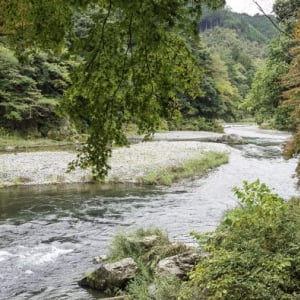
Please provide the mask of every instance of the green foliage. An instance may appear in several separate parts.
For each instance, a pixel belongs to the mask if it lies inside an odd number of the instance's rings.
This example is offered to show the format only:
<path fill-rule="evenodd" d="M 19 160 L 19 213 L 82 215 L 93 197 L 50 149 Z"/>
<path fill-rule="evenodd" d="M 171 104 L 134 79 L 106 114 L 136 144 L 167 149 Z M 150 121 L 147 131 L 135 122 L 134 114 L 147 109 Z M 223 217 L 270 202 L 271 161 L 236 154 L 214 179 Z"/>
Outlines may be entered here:
<path fill-rule="evenodd" d="M 294 25 L 295 20 L 296 22 L 299 6 L 300 8 L 300 1 L 298 0 L 276 0 L 274 4 L 273 9 L 275 13 L 278 20 L 283 24 L 284 24 L 285 30 L 287 34 L 292 34 Z"/>
<path fill-rule="evenodd" d="M 170 275 L 164 274 L 160 274 L 162 275 L 157 274 L 154 278 L 154 282 L 149 284 L 143 277 L 137 277 L 134 281 L 130 283 L 128 287 L 128 291 L 130 295 L 125 298 L 127 300 L 133 300 L 137 299 L 142 300 L 147 300 L 151 299 L 160 300 L 177 300 L 179 295 L 180 287 L 182 282 L 178 277 Z M 150 289 L 153 288 L 153 291 Z"/>
<path fill-rule="evenodd" d="M 286 107 L 282 107 L 281 105 L 283 101 L 282 93 L 284 89 L 281 84 L 282 77 L 287 73 L 290 62 L 290 57 L 288 54 L 288 50 L 290 46 L 290 41 L 287 37 L 281 36 L 274 40 L 269 46 L 269 56 L 264 66 L 259 69 L 255 76 L 252 86 L 252 88 L 243 106 L 244 107 L 253 113 L 258 124 L 262 124 L 264 122 L 268 122 L 273 128 L 282 129 L 290 129 L 294 127 L 290 117 L 290 109 Z"/>
<path fill-rule="evenodd" d="M 299 267 L 300 257 L 300 199 L 294 199 L 287 203 L 265 185 L 257 181 L 250 183 L 244 182 L 243 187 L 234 189 L 236 195 L 240 201 L 240 206 L 227 213 L 222 222 L 214 232 L 204 236 L 194 234 L 209 253 L 209 257 L 198 264 L 194 271 L 190 272 L 190 279 L 182 291 L 182 299 L 273 299 L 297 299 L 300 295 Z"/>
<path fill-rule="evenodd" d="M 117 261 L 127 257 L 131 257 L 135 260 L 139 260 L 147 253 L 147 249 L 140 243 L 140 240 L 146 237 L 153 236 L 157 236 L 157 246 L 161 245 L 162 247 L 171 244 L 166 234 L 160 230 L 156 228 L 144 229 L 140 228 L 133 232 L 129 233 L 122 232 L 115 236 L 111 243 L 110 248 L 109 260 L 113 261 Z"/>
<path fill-rule="evenodd" d="M 223 133 L 224 129 L 220 121 L 213 119 L 207 119 L 203 117 L 199 117 L 195 118 L 196 117 L 184 118 L 183 116 L 183 118 L 176 121 L 170 121 L 169 124 L 168 128 L 171 130 L 178 130 L 199 131 L 209 131 Z"/>
<path fill-rule="evenodd" d="M 199 43 L 199 45 L 194 47 L 198 59 L 201 67 L 203 68 L 203 73 L 201 82 L 199 86 L 203 92 L 195 97 L 192 97 L 185 93 L 180 99 L 180 110 L 182 114 L 184 122 L 189 123 L 191 119 L 194 124 L 196 118 L 199 122 L 199 129 L 203 130 L 201 122 L 203 120 L 207 120 L 207 126 L 213 120 L 217 118 L 227 120 L 234 118 L 235 114 L 234 102 L 237 98 L 237 90 L 232 86 L 230 80 L 229 82 L 228 68 L 220 57 L 219 52 L 213 52 L 204 43 Z"/>
<path fill-rule="evenodd" d="M 155 184 L 166 185 L 170 186 L 174 182 L 180 180 L 178 179 L 190 178 L 194 176 L 199 176 L 204 174 L 210 169 L 221 165 L 228 162 L 228 155 L 229 154 L 211 151 L 201 154 L 200 158 L 195 158 L 187 161 L 178 166 L 175 166 L 167 168 L 162 168 L 148 174 L 138 179 L 138 183 L 154 185 Z"/>
<path fill-rule="evenodd" d="M 69 84 L 68 71 L 66 65 L 62 63 L 57 59 L 43 53 L 38 53 L 33 56 L 30 56 L 26 62 L 20 63 L 11 50 L 1 45 L 0 46 L 0 125 L 8 129 L 26 133 L 36 131 L 38 135 L 46 136 L 49 130 L 54 127 L 59 125 L 60 118 L 56 110 L 64 91 Z"/>
<path fill-rule="evenodd" d="M 52 48 L 57 51 L 63 46 L 66 30 L 71 27 L 72 6 L 75 2 L 84 2 L 79 0 L 66 1 L 62 0 L 43 1 L 21 0 L 0 0 L 0 8 L 1 6 L 0 17 L 1 21 L 0 34 L 8 36 L 10 41 L 22 57 L 24 55 L 28 47 L 41 46 L 45 48 Z"/>
<path fill-rule="evenodd" d="M 241 118 L 244 113 L 240 108 L 240 104 L 244 101 L 250 89 L 255 72 L 263 60 L 265 55 L 265 46 L 241 37 L 235 30 L 227 28 L 218 27 L 211 30 L 207 30 L 202 33 L 202 41 L 206 44 L 211 56 L 211 62 L 210 67 L 214 85 L 217 92 L 216 95 L 211 94 L 214 102 L 218 101 L 222 104 L 217 106 L 219 117 L 229 121 L 235 119 Z M 207 91 L 205 85 L 202 90 Z M 208 103 L 204 101 L 200 105 Z M 207 93 L 208 97 L 211 92 Z M 212 91 L 210 88 L 208 91 Z M 216 107 L 214 104 L 212 107 Z"/>
<path fill-rule="evenodd" d="M 212 64 L 213 66 L 213 80 L 216 92 L 213 96 L 214 101 L 218 100 L 222 105 L 220 106 L 212 105 L 212 107 L 217 107 L 219 114 L 223 112 L 223 115 L 217 117 L 230 121 L 243 118 L 249 116 L 249 111 L 253 113 L 254 109 L 246 111 L 247 106 L 243 103 L 251 89 L 255 73 L 264 61 L 267 55 L 266 48 L 267 43 L 278 34 L 269 20 L 261 15 L 250 16 L 246 14 L 239 14 L 232 12 L 225 8 L 215 11 L 205 10 L 199 26 L 203 42 L 206 44 L 213 58 Z M 204 87 L 203 90 L 209 92 L 205 95 L 210 95 L 211 88 Z M 270 16 L 276 24 L 277 20 L 272 16 Z M 202 105 L 209 102 L 204 101 L 199 105 Z M 280 114 L 279 119 L 283 119 Z M 246 102 L 252 101 L 252 99 Z"/>
<path fill-rule="evenodd" d="M 170 117 L 178 107 L 178 95 L 184 93 L 193 97 L 201 94 L 201 69 L 190 46 L 187 41 L 197 36 L 197 23 L 202 11 L 202 5 L 206 4 L 211 8 L 217 8 L 225 4 L 225 0 L 203 0 L 199 1 L 179 0 L 147 0 L 143 1 L 79 0 L 65 1 L 61 0 L 49 1 L 23 1 L 10 0 L 1 2 L 2 10 L 0 14 L 2 25 L 0 32 L 11 36 L 16 48 L 21 49 L 30 45 L 59 50 L 66 41 L 71 45 L 71 53 L 78 57 L 78 65 L 72 76 L 72 86 L 67 95 L 64 107 L 75 123 L 79 131 L 87 131 L 89 137 L 86 144 L 78 158 L 71 166 L 91 167 L 95 177 L 102 177 L 107 174 L 109 167 L 106 162 L 111 154 L 111 148 L 114 143 L 123 145 L 127 142 L 123 130 L 123 124 L 129 121 L 137 123 L 141 132 L 152 133 L 158 128 L 161 117 Z M 76 34 L 72 33 L 72 18 L 79 12 L 88 9 L 93 11 L 84 22 L 84 26 Z M 65 37 L 68 32 L 68 41 Z"/>
<path fill-rule="evenodd" d="M 280 129 L 286 129 L 296 131 L 298 124 L 297 120 L 298 108 L 298 97 L 297 95 L 299 87 L 298 72 L 299 69 L 298 62 L 297 46 L 299 37 L 299 0 L 276 0 L 273 9 L 280 23 L 280 36 L 269 45 L 267 63 L 257 73 L 254 80 L 251 91 L 248 96 L 244 107 L 253 113 L 258 123 L 264 126 Z M 294 139 L 287 147 L 287 156 L 290 156 L 291 150 L 297 143 Z"/>
<path fill-rule="evenodd" d="M 299 85 L 300 87 L 300 78 L 299 74 L 300 60 L 300 49 L 299 45 L 300 37 L 300 19 L 298 19 L 295 24 L 294 36 L 293 41 L 293 46 L 290 50 L 290 55 L 292 55 L 292 60 L 287 73 L 282 80 L 282 85 L 285 90 L 282 95 L 284 100 L 281 106 L 282 109 L 287 109 L 290 113 L 290 117 L 292 121 L 294 132 L 292 139 L 285 144 L 284 154 L 288 159 L 300 153 L 300 102 L 299 98 L 300 92 Z M 300 159 L 296 170 L 299 178 L 300 178 Z"/>
<path fill-rule="evenodd" d="M 172 300 L 177 300 L 179 295 L 180 287 L 182 282 L 179 278 L 174 275 L 168 275 L 162 274 L 164 275 L 158 275 L 155 279 L 154 284 L 156 288 L 155 300 L 167 300 L 165 299 Z"/>

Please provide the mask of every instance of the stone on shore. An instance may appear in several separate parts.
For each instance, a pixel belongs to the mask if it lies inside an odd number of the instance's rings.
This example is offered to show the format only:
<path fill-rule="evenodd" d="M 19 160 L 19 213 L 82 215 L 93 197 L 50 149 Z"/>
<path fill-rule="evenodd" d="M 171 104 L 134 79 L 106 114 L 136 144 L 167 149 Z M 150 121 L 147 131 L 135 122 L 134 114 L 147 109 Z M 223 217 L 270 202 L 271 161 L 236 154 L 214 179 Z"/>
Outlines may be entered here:
<path fill-rule="evenodd" d="M 132 258 L 126 258 L 114 263 L 109 263 L 103 264 L 98 268 L 78 282 L 80 286 L 84 287 L 88 287 L 102 291 L 110 290 L 114 290 L 116 287 L 121 289 L 125 287 L 129 280 L 133 279 L 138 269 L 137 265 Z"/>
<path fill-rule="evenodd" d="M 206 254 L 202 253 L 198 253 L 194 251 L 189 251 L 170 257 L 168 257 L 160 261 L 159 262 L 157 266 L 157 271 L 160 273 L 168 273 L 176 276 L 183 280 L 187 280 L 187 273 L 191 271 L 192 269 L 200 259 L 206 257 Z"/>

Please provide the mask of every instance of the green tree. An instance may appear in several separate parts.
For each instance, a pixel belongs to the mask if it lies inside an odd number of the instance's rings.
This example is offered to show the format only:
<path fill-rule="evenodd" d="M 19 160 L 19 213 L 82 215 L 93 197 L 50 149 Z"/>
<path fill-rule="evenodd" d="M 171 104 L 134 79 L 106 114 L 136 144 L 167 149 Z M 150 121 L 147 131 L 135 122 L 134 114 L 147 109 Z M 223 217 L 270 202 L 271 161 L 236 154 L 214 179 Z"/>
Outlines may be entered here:
<path fill-rule="evenodd" d="M 248 95 L 246 101 L 243 106 L 253 113 L 258 124 L 267 123 L 271 124 L 271 126 L 280 129 L 291 129 L 292 125 L 289 116 L 289 110 L 280 106 L 283 101 L 282 95 L 283 89 L 281 85 L 281 79 L 288 71 L 290 60 L 288 52 L 290 45 L 290 39 L 284 36 L 280 36 L 269 45 L 268 58 L 266 62 L 258 71 L 255 76 L 250 93 Z"/>
<path fill-rule="evenodd" d="M 285 146 L 285 154 L 287 158 L 291 158 L 295 155 L 299 155 L 300 151 L 300 76 L 299 72 L 300 68 L 300 49 L 299 45 L 300 37 L 300 19 L 298 18 L 295 28 L 293 46 L 289 53 L 293 57 L 288 73 L 283 77 L 282 84 L 285 89 L 282 96 L 283 96 L 284 100 L 282 104 L 282 108 L 288 108 L 291 113 L 291 117 L 295 130 L 293 137 Z M 298 175 L 300 178 L 300 161 L 299 159 L 297 170 Z"/>
<path fill-rule="evenodd" d="M 205 9 L 199 25 L 200 31 L 203 32 L 213 29 L 217 27 L 227 28 L 236 31 L 241 38 L 262 44 L 269 42 L 273 38 L 278 34 L 272 24 L 265 16 L 261 15 L 250 16 L 246 14 L 241 14 L 230 11 L 227 7 L 214 11 L 207 9 Z M 276 20 L 274 16 L 269 16 L 273 20 L 276 24 Z"/>
<path fill-rule="evenodd" d="M 57 113 L 56 109 L 65 89 L 69 83 L 67 67 L 56 59 L 51 58 L 44 53 L 37 54 L 28 58 L 27 63 L 20 63 L 11 50 L 1 45 L 0 46 L 0 126 L 10 130 L 15 130 L 22 133 L 36 133 L 45 136 L 50 129 L 58 125 L 60 118 Z"/>
<path fill-rule="evenodd" d="M 204 92 L 196 97 L 192 97 L 188 95 L 183 95 L 180 99 L 180 110 L 182 114 L 183 121 L 187 120 L 187 122 L 192 121 L 196 122 L 199 121 L 199 126 L 201 126 L 204 118 L 208 122 L 208 126 L 214 119 L 220 119 L 229 120 L 235 117 L 235 110 L 233 98 L 237 95 L 237 90 L 232 87 L 229 79 L 228 68 L 220 57 L 218 52 L 211 53 L 210 49 L 204 44 L 201 42 L 195 48 L 200 65 L 203 70 L 202 79 L 200 84 L 200 88 Z M 209 129 L 207 128 L 198 128 L 199 130 L 204 129 Z"/>
<path fill-rule="evenodd" d="M 244 112 L 239 109 L 240 104 L 244 101 L 250 89 L 255 72 L 259 64 L 264 60 L 265 50 L 264 51 L 265 45 L 261 45 L 246 39 L 239 36 L 235 30 L 226 28 L 214 28 L 216 29 L 204 31 L 201 36 L 204 43 L 206 43 L 209 50 L 212 54 L 213 58 L 212 69 L 213 67 L 213 77 L 220 95 L 222 101 L 226 106 L 225 120 L 231 117 L 236 119 L 241 118 Z"/>
<path fill-rule="evenodd" d="M 120 0 L 75 0 L 71 1 L 59 0 L 50 1 L 0 0 L 0 20 L 2 33 L 10 36 L 19 51 L 30 45 L 59 49 L 64 44 L 67 31 L 71 31 L 73 11 L 94 7 L 96 11 L 86 39 L 74 41 L 73 51 L 80 56 L 79 64 L 72 76 L 73 86 L 68 92 L 64 107 L 80 130 L 87 130 L 89 137 L 81 155 L 75 163 L 85 167 L 92 166 L 92 170 L 96 176 L 104 176 L 108 169 L 107 160 L 111 153 L 112 143 L 126 144 L 126 139 L 121 127 L 129 117 L 134 119 L 142 132 L 153 132 L 159 124 L 159 117 L 169 115 L 177 108 L 178 94 L 185 92 L 193 97 L 200 93 L 199 82 L 201 78 L 201 69 L 187 42 L 197 31 L 197 25 L 203 4 L 216 8 L 224 5 L 225 0 L 199 0 L 195 1 L 167 0 L 124 1 Z"/>

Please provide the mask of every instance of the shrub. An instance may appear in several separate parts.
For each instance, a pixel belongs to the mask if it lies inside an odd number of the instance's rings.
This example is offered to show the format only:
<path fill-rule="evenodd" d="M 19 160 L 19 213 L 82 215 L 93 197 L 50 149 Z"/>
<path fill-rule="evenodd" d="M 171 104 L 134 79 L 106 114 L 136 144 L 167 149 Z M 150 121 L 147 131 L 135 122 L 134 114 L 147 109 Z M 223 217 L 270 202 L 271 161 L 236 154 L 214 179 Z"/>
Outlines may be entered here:
<path fill-rule="evenodd" d="M 250 183 L 245 182 L 242 188 L 235 188 L 234 192 L 240 201 L 240 206 L 229 212 L 218 227 L 215 232 L 205 235 L 193 234 L 210 254 L 208 259 L 201 261 L 191 273 L 189 281 L 182 289 L 180 299 L 208 299 L 212 300 L 219 299 L 262 299 L 267 300 L 298 299 L 300 292 L 300 199 L 292 199 L 287 203 L 265 185 L 257 181 Z"/>

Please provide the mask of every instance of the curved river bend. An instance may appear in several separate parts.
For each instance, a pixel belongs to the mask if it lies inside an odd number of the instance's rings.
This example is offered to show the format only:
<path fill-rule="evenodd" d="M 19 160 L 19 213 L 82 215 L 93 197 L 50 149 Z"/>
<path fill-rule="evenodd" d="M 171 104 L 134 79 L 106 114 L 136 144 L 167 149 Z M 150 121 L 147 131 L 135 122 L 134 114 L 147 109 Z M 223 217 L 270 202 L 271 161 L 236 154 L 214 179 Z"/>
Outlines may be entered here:
<path fill-rule="evenodd" d="M 220 167 L 205 177 L 191 181 L 187 181 L 169 188 L 157 188 L 126 186 L 108 186 L 80 185 L 41 187 L 20 187 L 0 190 L 0 299 L 98 299 L 98 295 L 79 287 L 76 282 L 82 277 L 88 268 L 93 268 L 92 258 L 107 251 L 109 241 L 117 231 L 126 228 L 155 226 L 166 230 L 172 239 L 193 243 L 188 232 L 195 231 L 206 231 L 214 229 L 224 212 L 235 205 L 236 201 L 231 190 L 233 186 L 240 186 L 243 180 L 253 181 L 258 178 L 272 187 L 282 196 L 286 198 L 300 193 L 296 189 L 296 180 L 293 176 L 296 165 L 296 159 L 286 161 L 281 158 L 281 144 L 288 138 L 288 134 L 261 130 L 254 126 L 227 126 L 226 132 L 239 134 L 248 140 L 249 144 L 232 148 L 229 164 Z M 182 140 L 186 138 L 182 132 Z"/>

